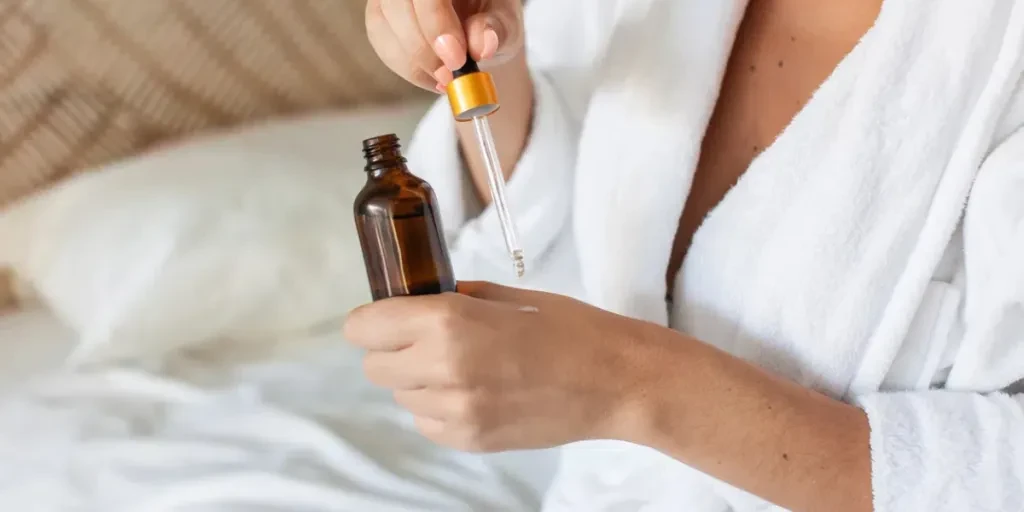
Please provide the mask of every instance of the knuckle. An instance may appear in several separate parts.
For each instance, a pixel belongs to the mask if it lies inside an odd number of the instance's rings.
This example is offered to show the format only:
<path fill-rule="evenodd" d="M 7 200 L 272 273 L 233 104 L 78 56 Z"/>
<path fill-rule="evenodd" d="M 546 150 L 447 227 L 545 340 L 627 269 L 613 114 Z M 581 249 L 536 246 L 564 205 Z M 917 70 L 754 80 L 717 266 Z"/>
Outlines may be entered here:
<path fill-rule="evenodd" d="M 358 320 L 349 315 L 345 320 L 342 326 L 341 333 L 344 339 L 354 342 L 358 340 L 359 331 L 357 322 Z"/>
<path fill-rule="evenodd" d="M 419 2 L 428 4 L 423 7 L 424 17 L 424 23 L 423 30 L 428 33 L 428 37 L 435 37 L 440 35 L 445 29 L 446 22 L 448 19 L 450 11 L 450 7 L 439 1 L 431 1 L 429 2 Z"/>
<path fill-rule="evenodd" d="M 345 339 L 355 343 L 361 342 L 365 331 L 364 327 L 363 314 L 361 310 L 357 310 L 350 313 L 347 316 L 342 326 L 342 334 Z"/>
<path fill-rule="evenodd" d="M 363 358 L 363 371 L 366 379 L 375 385 L 382 386 L 384 381 L 381 367 L 372 355 L 369 355 Z"/>
<path fill-rule="evenodd" d="M 483 413 L 481 401 L 475 393 L 459 393 L 452 401 L 452 414 L 459 422 L 463 424 L 471 430 L 478 430 L 483 420 Z"/>
<path fill-rule="evenodd" d="M 471 373 L 472 355 L 468 352 L 470 345 L 459 341 L 465 337 L 469 327 L 466 321 L 466 316 L 457 302 L 446 298 L 438 301 L 436 307 L 432 309 L 431 327 L 433 332 L 433 341 L 440 372 L 449 383 L 457 385 L 467 384 L 472 377 Z"/>
<path fill-rule="evenodd" d="M 464 359 L 457 349 L 446 343 L 442 348 L 439 360 L 440 372 L 444 380 L 451 385 L 459 386 L 467 384 L 471 379 L 464 363 Z"/>
<path fill-rule="evenodd" d="M 454 448 L 460 451 L 470 453 L 479 453 L 481 450 L 477 447 L 476 440 L 472 435 L 465 434 L 459 437 Z"/>
<path fill-rule="evenodd" d="M 461 437 L 460 448 L 463 451 L 473 453 L 484 453 L 493 451 L 493 444 L 485 433 L 478 429 L 467 429 Z"/>
<path fill-rule="evenodd" d="M 406 72 L 398 73 L 402 76 L 406 78 L 409 82 L 428 90 L 432 91 L 434 90 L 432 85 L 436 83 L 436 80 L 430 75 L 420 68 L 412 68 Z"/>
<path fill-rule="evenodd" d="M 384 17 L 381 5 L 380 0 L 371 0 L 366 3 L 366 6 L 364 16 L 365 25 L 369 33 L 374 33 L 386 25 L 385 17 Z"/>
<path fill-rule="evenodd" d="M 426 23 L 437 23 L 445 19 L 452 8 L 452 2 L 449 0 L 412 0 L 415 11 Z"/>
<path fill-rule="evenodd" d="M 464 317 L 462 309 L 456 301 L 445 298 L 446 299 L 438 301 L 433 311 L 433 324 L 437 334 L 446 340 L 451 339 L 453 334 L 458 333 L 464 322 Z"/>
<path fill-rule="evenodd" d="M 393 71 L 398 73 L 405 64 L 402 58 L 398 44 L 394 37 L 386 28 L 379 25 L 373 25 L 368 20 L 367 27 L 367 38 L 371 47 L 380 59 Z"/>
<path fill-rule="evenodd" d="M 430 15 L 438 16 L 439 17 L 447 13 L 451 7 L 451 3 L 450 0 L 413 0 L 416 5 L 417 12 L 424 12 Z"/>
<path fill-rule="evenodd" d="M 432 48 L 424 44 L 418 44 L 412 50 L 410 56 L 413 64 L 424 69 L 436 69 L 440 64 L 440 59 Z"/>

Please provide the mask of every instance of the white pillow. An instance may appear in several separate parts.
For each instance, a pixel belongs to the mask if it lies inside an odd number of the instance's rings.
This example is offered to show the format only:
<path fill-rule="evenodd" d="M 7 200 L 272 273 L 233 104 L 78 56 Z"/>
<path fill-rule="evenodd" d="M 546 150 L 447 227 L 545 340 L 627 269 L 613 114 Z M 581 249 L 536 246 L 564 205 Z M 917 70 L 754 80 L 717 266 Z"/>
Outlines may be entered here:
<path fill-rule="evenodd" d="M 165 149 L 74 178 L 0 215 L 0 266 L 8 265 L 80 338 L 70 361 L 76 363 L 102 363 L 129 360 L 153 361 L 184 347 L 208 348 L 213 341 L 233 342 L 224 357 L 247 357 L 237 351 L 240 344 L 261 351 L 294 335 L 325 327 L 334 328 L 345 312 L 369 299 L 368 285 L 352 218 L 352 201 L 364 182 L 360 140 L 383 133 L 409 134 L 424 108 L 418 105 L 389 110 L 327 115 L 266 124 Z"/>

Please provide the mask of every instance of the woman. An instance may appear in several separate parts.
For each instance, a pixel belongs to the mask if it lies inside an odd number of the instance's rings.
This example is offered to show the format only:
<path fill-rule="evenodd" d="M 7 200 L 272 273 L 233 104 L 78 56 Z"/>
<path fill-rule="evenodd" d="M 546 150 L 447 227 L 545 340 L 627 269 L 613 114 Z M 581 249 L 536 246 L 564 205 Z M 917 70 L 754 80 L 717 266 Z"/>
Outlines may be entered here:
<path fill-rule="evenodd" d="M 428 90 L 444 86 L 468 53 L 493 69 L 503 106 L 492 118 L 528 263 L 528 280 L 505 287 L 512 274 L 492 208 L 476 211 L 470 183 L 486 204 L 484 172 L 470 130 L 455 126 L 443 100 L 424 118 L 410 155 L 412 166 L 437 188 L 459 278 L 461 294 L 387 300 L 354 310 L 346 326 L 347 337 L 367 349 L 366 373 L 416 416 L 421 432 L 440 443 L 467 450 L 498 451 L 574 444 L 564 450 L 563 464 L 547 498 L 547 510 L 753 510 L 773 504 L 795 510 L 1019 510 L 1024 494 L 1024 398 L 1012 388 L 1024 375 L 1024 122 L 1024 93 L 1018 86 L 1024 54 L 1024 2 L 905 0 L 598 1 L 546 0 L 531 3 L 524 16 L 519 1 L 370 0 L 366 19 L 376 51 L 395 72 Z"/>

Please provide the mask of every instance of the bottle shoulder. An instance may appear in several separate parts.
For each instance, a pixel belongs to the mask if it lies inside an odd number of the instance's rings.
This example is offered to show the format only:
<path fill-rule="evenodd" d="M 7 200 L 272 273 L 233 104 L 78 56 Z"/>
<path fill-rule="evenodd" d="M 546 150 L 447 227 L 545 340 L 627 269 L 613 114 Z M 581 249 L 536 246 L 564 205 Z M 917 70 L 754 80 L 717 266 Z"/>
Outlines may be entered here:
<path fill-rule="evenodd" d="M 354 204 L 355 214 L 372 215 L 390 214 L 398 211 L 403 211 L 414 209 L 422 210 L 424 204 L 431 209 L 435 201 L 433 190 L 427 182 L 407 172 L 390 174 L 377 179 L 369 178 L 361 191 L 357 194 Z"/>

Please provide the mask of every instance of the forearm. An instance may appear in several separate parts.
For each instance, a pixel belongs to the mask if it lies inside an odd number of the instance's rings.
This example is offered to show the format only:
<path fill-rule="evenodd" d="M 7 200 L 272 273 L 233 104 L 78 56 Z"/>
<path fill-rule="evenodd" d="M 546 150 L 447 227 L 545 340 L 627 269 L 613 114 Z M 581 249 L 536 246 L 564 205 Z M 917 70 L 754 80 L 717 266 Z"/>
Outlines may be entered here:
<path fill-rule="evenodd" d="M 664 343 L 655 343 L 657 353 L 652 364 L 658 378 L 649 381 L 655 389 L 643 392 L 635 412 L 640 419 L 629 422 L 625 436 L 630 441 L 652 447 L 712 476 L 787 508 L 798 511 L 870 511 L 872 507 L 869 429 L 866 415 L 858 408 L 830 398 L 778 377 L 724 352 L 676 333 L 659 331 L 655 336 L 665 339 Z"/>
<path fill-rule="evenodd" d="M 528 141 L 533 116 L 534 90 L 525 57 L 522 53 L 500 67 L 486 70 L 492 74 L 498 91 L 501 108 L 488 118 L 495 140 L 498 155 L 506 181 L 510 177 Z M 490 196 L 487 173 L 472 123 L 458 123 L 457 127 L 464 161 L 468 168 L 479 196 L 486 205 L 490 202 Z"/>

